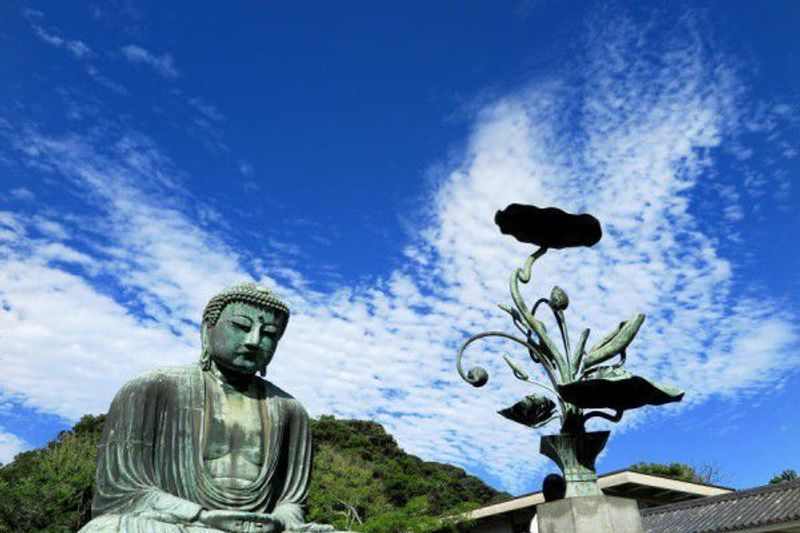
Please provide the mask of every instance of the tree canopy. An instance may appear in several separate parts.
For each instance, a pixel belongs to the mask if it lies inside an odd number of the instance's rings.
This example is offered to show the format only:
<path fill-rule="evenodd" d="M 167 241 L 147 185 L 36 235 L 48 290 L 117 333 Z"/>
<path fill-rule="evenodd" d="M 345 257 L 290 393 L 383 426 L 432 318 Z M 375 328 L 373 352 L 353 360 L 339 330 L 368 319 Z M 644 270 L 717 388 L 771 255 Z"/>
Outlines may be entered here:
<path fill-rule="evenodd" d="M 46 531 L 50 532 L 75 531 L 89 520 L 95 469 L 96 445 L 101 433 L 104 417 L 84 416 L 71 431 L 62 432 L 43 448 L 18 454 L 14 461 L 0 468 L 0 532 Z"/>
<path fill-rule="evenodd" d="M 715 484 L 720 482 L 722 477 L 721 469 L 717 465 L 707 464 L 700 466 L 693 466 L 688 464 L 675 462 L 669 464 L 640 462 L 630 466 L 630 470 L 641 473 L 665 477 L 688 482 L 707 484 Z"/>
<path fill-rule="evenodd" d="M 775 476 L 770 479 L 769 483 L 773 484 L 800 479 L 800 477 L 797 472 L 793 469 L 788 469 Z"/>
<path fill-rule="evenodd" d="M 424 532 L 465 525 L 443 523 L 440 517 L 451 516 L 507 497 L 455 466 L 425 461 L 404 452 L 380 424 L 371 421 L 337 420 L 329 415 L 312 422 L 315 451 L 315 459 L 308 505 L 308 520 L 333 524 L 338 529 L 350 529 L 367 533 Z M 20 454 L 10 464 L 0 467 L 0 532 L 74 532 L 89 521 L 97 447 L 105 417 L 86 415 L 70 430 L 61 433 L 45 447 Z"/>

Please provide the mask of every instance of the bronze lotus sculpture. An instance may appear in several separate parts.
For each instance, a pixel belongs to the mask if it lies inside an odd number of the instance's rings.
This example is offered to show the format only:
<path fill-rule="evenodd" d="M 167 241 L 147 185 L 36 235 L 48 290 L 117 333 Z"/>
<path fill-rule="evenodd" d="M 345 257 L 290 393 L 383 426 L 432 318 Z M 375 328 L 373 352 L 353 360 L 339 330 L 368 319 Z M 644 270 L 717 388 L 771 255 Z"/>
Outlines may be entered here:
<path fill-rule="evenodd" d="M 646 317 L 640 313 L 619 325 L 587 349 L 590 329 L 584 329 L 573 347 L 569 336 L 565 314 L 569 304 L 568 294 L 558 286 L 553 287 L 549 298 L 540 298 L 530 308 L 521 295 L 519 283 L 529 283 L 533 264 L 551 248 L 591 247 L 602 238 L 600 222 L 589 214 L 573 215 L 556 208 L 540 208 L 529 205 L 512 204 L 496 213 L 495 220 L 502 233 L 514 236 L 517 240 L 538 246 L 521 267 L 514 270 L 509 281 L 513 307 L 501 303 L 499 307 L 509 315 L 522 337 L 500 331 L 488 331 L 472 336 L 463 343 L 458 353 L 457 368 L 462 378 L 475 387 L 482 387 L 489 380 L 485 368 L 475 367 L 465 371 L 461 364 L 464 350 L 476 340 L 491 337 L 506 338 L 525 348 L 529 359 L 543 368 L 550 385 L 532 380 L 521 362 L 507 355 L 503 356 L 514 376 L 543 390 L 544 394 L 532 394 L 498 413 L 506 418 L 532 428 L 539 428 L 557 419 L 561 425 L 560 434 L 541 437 L 540 451 L 560 466 L 566 483 L 565 497 L 593 496 L 602 494 L 596 483 L 595 460 L 607 442 L 610 431 L 586 431 L 586 422 L 595 417 L 618 423 L 626 410 L 680 401 L 684 395 L 682 391 L 630 373 L 624 369 L 628 349 Z M 549 308 L 558 326 L 560 345 L 550 337 L 536 312 Z"/>

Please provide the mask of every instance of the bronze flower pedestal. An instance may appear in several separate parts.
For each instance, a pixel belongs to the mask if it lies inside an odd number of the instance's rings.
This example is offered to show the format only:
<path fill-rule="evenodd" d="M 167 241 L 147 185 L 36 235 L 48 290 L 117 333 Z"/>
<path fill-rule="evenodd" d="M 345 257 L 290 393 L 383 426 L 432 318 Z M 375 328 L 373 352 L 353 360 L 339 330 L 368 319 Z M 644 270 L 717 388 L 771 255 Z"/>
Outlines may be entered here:
<path fill-rule="evenodd" d="M 566 482 L 566 498 L 589 496 L 601 496 L 602 492 L 596 484 L 597 477 L 595 469 L 595 460 L 605 446 L 611 431 L 596 431 L 577 435 L 572 433 L 542 436 L 540 442 L 540 452 L 552 460 L 560 467 Z"/>
<path fill-rule="evenodd" d="M 513 271 L 510 280 L 510 290 L 513 306 L 500 303 L 499 308 L 509 314 L 520 336 L 500 331 L 488 331 L 472 336 L 461 345 L 456 364 L 462 378 L 475 387 L 482 387 L 488 380 L 488 373 L 483 367 L 474 367 L 466 371 L 462 366 L 464 350 L 476 340 L 493 337 L 509 340 L 525 348 L 525 355 L 542 370 L 546 381 L 532 379 L 525 365 L 512 356 L 502 355 L 515 377 L 538 388 L 539 393 L 530 394 L 515 404 L 498 412 L 508 419 L 534 429 L 540 428 L 555 420 L 560 422 L 561 432 L 541 437 L 540 451 L 561 467 L 565 489 L 563 499 L 543 504 L 537 508 L 541 532 L 641 532 L 641 521 L 634 501 L 605 497 L 596 482 L 595 461 L 609 438 L 610 431 L 586 431 L 586 424 L 592 417 L 618 423 L 626 410 L 680 401 L 684 395 L 681 390 L 632 374 L 624 369 L 628 348 L 646 318 L 641 313 L 622 323 L 587 349 L 590 329 L 583 330 L 575 344 L 571 343 L 565 316 L 570 301 L 567 293 L 558 286 L 553 287 L 549 298 L 540 298 L 530 308 L 521 294 L 519 285 L 530 282 L 532 266 L 550 249 L 585 246 L 590 248 L 602 238 L 600 222 L 589 214 L 571 215 L 559 209 L 513 204 L 496 213 L 495 220 L 502 233 L 514 236 L 517 240 L 538 246 L 521 267 Z M 549 309 L 558 328 L 560 346 L 548 333 L 543 322 L 536 316 L 538 309 Z"/>

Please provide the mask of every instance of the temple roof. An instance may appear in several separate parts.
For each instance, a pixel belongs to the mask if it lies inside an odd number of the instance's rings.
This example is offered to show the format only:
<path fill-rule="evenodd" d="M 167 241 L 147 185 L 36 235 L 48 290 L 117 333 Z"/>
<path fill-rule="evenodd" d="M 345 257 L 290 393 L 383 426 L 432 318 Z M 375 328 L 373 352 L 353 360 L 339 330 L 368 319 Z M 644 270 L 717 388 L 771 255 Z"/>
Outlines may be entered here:
<path fill-rule="evenodd" d="M 734 531 L 763 531 L 800 532 L 800 480 L 770 485 L 673 504 L 645 509 L 641 511 L 644 528 L 647 533 L 664 533 L 671 532 L 694 533 Z"/>
<path fill-rule="evenodd" d="M 608 473 L 598 477 L 598 485 L 606 495 L 635 499 L 641 508 L 657 506 L 733 492 L 730 488 L 707 484 L 684 481 L 626 470 L 621 470 Z M 532 515 L 537 505 L 545 502 L 542 492 L 535 492 L 477 509 L 466 514 L 469 518 L 478 520 L 510 513 L 528 512 Z"/>

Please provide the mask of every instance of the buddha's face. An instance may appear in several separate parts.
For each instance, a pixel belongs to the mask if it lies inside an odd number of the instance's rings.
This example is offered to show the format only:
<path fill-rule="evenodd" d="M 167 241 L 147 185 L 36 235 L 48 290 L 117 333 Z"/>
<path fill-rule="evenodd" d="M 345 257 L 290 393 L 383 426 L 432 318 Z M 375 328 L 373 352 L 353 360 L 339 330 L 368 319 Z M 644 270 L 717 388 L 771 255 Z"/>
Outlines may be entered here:
<path fill-rule="evenodd" d="M 245 303 L 233 302 L 223 308 L 216 325 L 207 328 L 205 341 L 213 360 L 224 369 L 243 374 L 254 374 L 269 363 L 275 351 L 278 340 L 280 316 L 272 310 L 256 307 Z"/>

